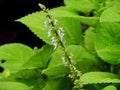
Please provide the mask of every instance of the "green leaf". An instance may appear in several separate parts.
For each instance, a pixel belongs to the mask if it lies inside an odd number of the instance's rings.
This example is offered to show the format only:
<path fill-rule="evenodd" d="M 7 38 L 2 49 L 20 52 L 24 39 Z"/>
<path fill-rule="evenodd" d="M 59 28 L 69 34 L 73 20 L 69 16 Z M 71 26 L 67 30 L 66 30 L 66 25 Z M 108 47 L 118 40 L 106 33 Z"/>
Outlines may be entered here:
<path fill-rule="evenodd" d="M 88 13 L 94 9 L 96 9 L 97 4 L 96 6 L 97 3 L 95 2 L 99 0 L 64 0 L 65 5 L 70 8 L 73 9 L 74 9 L 81 12 Z"/>
<path fill-rule="evenodd" d="M 89 26 L 95 27 L 96 25 L 96 23 L 97 25 L 99 21 L 99 17 L 91 17 L 79 16 L 79 18 L 80 22 Z"/>
<path fill-rule="evenodd" d="M 83 47 L 79 45 L 71 45 L 67 48 L 68 52 L 68 53 L 72 53 L 73 55 L 73 59 L 76 63 L 76 67 L 81 71 L 83 72 L 81 73 L 89 72 L 90 71 L 103 70 L 101 69 L 105 70 L 104 64 L 94 55 L 88 51 L 88 50 Z"/>
<path fill-rule="evenodd" d="M 41 70 L 37 70 L 36 68 L 36 70 L 30 69 L 24 69 L 26 70 L 22 70 L 16 73 L 10 74 L 12 75 L 8 78 L 12 78 L 17 80 L 18 78 L 19 80 L 22 79 L 20 80 L 25 79 L 23 80 L 35 78 L 39 77 L 40 73 Z"/>
<path fill-rule="evenodd" d="M 59 66 L 63 65 L 61 58 L 62 58 L 63 52 L 61 49 L 61 48 L 58 47 L 56 51 L 52 54 L 52 57 L 48 65 L 48 69 L 50 67 L 51 68 L 57 66 Z"/>
<path fill-rule="evenodd" d="M 71 90 L 71 83 L 69 79 L 67 78 L 60 79 L 62 78 L 58 79 L 50 80 L 48 80 L 45 86 L 42 90 Z"/>
<path fill-rule="evenodd" d="M 119 64 L 120 62 L 120 45 L 112 45 L 108 46 L 98 51 L 97 52 L 100 57 L 105 61 L 111 64 Z"/>
<path fill-rule="evenodd" d="M 91 27 L 90 28 L 86 30 L 84 38 L 85 46 L 86 48 L 92 52 L 95 52 L 95 45 L 94 47 L 95 39 L 95 34 L 96 36 L 95 29 Z"/>
<path fill-rule="evenodd" d="M 73 18 L 79 20 L 77 21 L 81 21 L 79 22 L 87 25 L 94 26 L 99 22 L 99 17 L 92 17 L 80 16 L 78 11 L 77 13 L 76 11 L 66 7 L 59 7 L 57 8 L 52 9 L 51 8 L 50 13 L 52 13 L 54 17 L 58 17 L 58 18 L 62 17 L 66 18 L 65 17 L 69 18 Z M 58 24 L 59 24 L 59 23 L 58 22 Z"/>
<path fill-rule="evenodd" d="M 27 61 L 24 65 L 24 67 L 31 69 L 36 68 L 45 68 L 47 66 L 48 62 L 50 59 L 53 52 L 54 51 L 52 46 L 48 45 L 44 45 L 38 52 L 37 50 L 37 53 L 33 56 L 30 58 L 31 59 Z"/>
<path fill-rule="evenodd" d="M 119 6 L 112 6 L 114 7 L 110 7 L 103 11 L 102 15 L 100 17 L 100 22 L 120 22 L 120 10 Z"/>
<path fill-rule="evenodd" d="M 72 12 L 68 10 L 68 12 L 66 9 L 66 11 L 63 9 L 59 9 L 59 8 L 57 9 L 53 10 L 55 9 L 50 10 L 50 14 L 53 14 L 53 18 L 59 19 L 58 20 L 58 24 L 59 26 L 64 28 L 66 30 L 65 34 L 66 36 L 65 35 L 66 39 L 66 43 L 71 43 L 76 44 L 81 43 L 82 37 L 82 33 L 79 19 L 78 18 L 78 14 Z M 29 15 L 22 18 L 16 21 L 19 21 L 23 23 L 29 27 L 31 31 L 35 34 L 41 39 L 47 43 L 51 44 L 51 38 L 47 38 L 47 34 L 48 30 L 44 28 L 44 22 L 46 21 L 45 16 L 46 14 L 42 12 L 38 12 L 30 14 Z"/>
<path fill-rule="evenodd" d="M 66 30 L 65 35 L 65 40 L 66 44 L 73 44 L 77 45 L 81 44 L 83 40 L 81 26 L 80 25 L 80 21 L 77 20 L 79 19 L 70 18 L 64 17 L 66 18 L 58 18 L 59 23 L 60 21 L 59 26 L 61 26 Z"/>
<path fill-rule="evenodd" d="M 104 72 L 90 72 L 86 73 L 81 76 L 81 80 L 82 80 L 84 85 L 91 84 L 93 84 L 104 83 L 102 84 L 107 83 L 120 83 L 120 77 L 117 75 L 112 73 Z"/>
<path fill-rule="evenodd" d="M 48 38 L 47 37 L 47 30 L 45 30 L 44 25 L 45 20 L 45 16 L 46 14 L 42 12 L 36 12 L 31 14 L 30 14 L 17 20 L 18 21 L 22 22 L 24 24 L 28 27 L 29 27 L 29 28 L 36 36 L 37 34 L 37 38 L 38 37 L 47 43 L 51 44 L 50 43 L 51 40 Z"/>
<path fill-rule="evenodd" d="M 6 60 L 6 62 L 2 63 L 1 62 L 1 66 L 5 69 L 5 71 L 9 72 L 13 73 L 11 72 L 16 72 L 20 70 L 24 69 L 23 64 L 27 62 L 28 61 L 30 57 L 31 57 L 36 53 L 32 50 L 33 49 L 25 45 L 17 43 L 13 43 L 11 44 L 7 44 L 0 46 L 0 59 L 2 60 Z"/>
<path fill-rule="evenodd" d="M 41 74 L 41 70 L 39 69 L 32 70 L 34 69 L 32 69 L 28 70 L 30 69 L 26 69 L 21 71 L 20 71 L 11 75 L 9 78 L 15 79 L 17 81 L 24 83 L 29 86 L 33 86 L 32 90 L 41 90 L 44 86 L 46 82 L 46 77 L 43 77 Z"/>
<path fill-rule="evenodd" d="M 51 59 L 49 63 L 47 68 L 42 71 L 42 73 L 48 76 L 48 78 L 53 78 L 51 79 L 56 78 L 63 77 L 67 74 L 69 73 L 69 68 L 63 65 L 62 60 L 61 61 L 62 55 L 63 55 L 61 50 L 60 49 L 59 47 L 53 54 Z"/>
<path fill-rule="evenodd" d="M 48 76 L 48 78 L 54 79 L 57 78 L 63 77 L 69 73 L 69 68 L 62 65 L 57 65 L 59 66 L 51 67 L 46 68 L 48 69 L 43 70 L 43 72 L 41 72 Z"/>
<path fill-rule="evenodd" d="M 6 81 L 0 81 L 0 90 L 30 90 L 34 87 L 30 87 L 28 86 L 23 83 L 18 82 Z"/>
<path fill-rule="evenodd" d="M 53 16 L 58 17 L 64 17 L 75 18 L 79 18 L 79 13 L 74 10 L 71 9 L 64 6 L 62 6 L 60 7 L 55 8 L 48 10 L 50 11 L 48 12 L 53 14 Z"/>
<path fill-rule="evenodd" d="M 114 85 L 110 85 L 108 86 L 107 86 L 101 90 L 117 90 L 117 89 Z"/>
<path fill-rule="evenodd" d="M 120 62 L 120 53 L 119 55 L 120 51 L 120 42 L 119 44 L 120 36 L 120 24 L 116 23 L 103 23 L 99 26 L 98 26 L 96 34 L 95 47 L 96 51 L 99 56 L 100 57 L 105 61 L 111 64 L 119 64 Z"/>

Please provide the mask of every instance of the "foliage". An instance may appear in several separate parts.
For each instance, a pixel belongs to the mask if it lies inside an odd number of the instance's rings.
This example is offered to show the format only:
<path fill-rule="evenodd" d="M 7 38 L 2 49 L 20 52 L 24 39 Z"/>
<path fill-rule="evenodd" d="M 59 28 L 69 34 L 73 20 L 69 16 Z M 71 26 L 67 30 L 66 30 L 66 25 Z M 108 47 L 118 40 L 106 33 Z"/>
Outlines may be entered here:
<path fill-rule="evenodd" d="M 35 48 L 33 49 L 27 46 L 20 43 L 15 43 L 7 44 L 0 46 L 0 66 L 3 70 L 0 73 L 0 90 L 40 90 L 70 90 L 74 89 L 74 85 L 76 85 L 76 79 L 78 80 L 78 78 L 69 78 L 70 75 L 76 73 L 73 69 L 70 68 L 68 64 L 66 67 L 61 59 L 63 56 L 63 51 L 69 55 L 64 57 L 71 58 L 69 54 L 73 53 L 72 58 L 74 63 L 73 65 L 70 60 L 69 64 L 72 64 L 75 70 L 79 71 L 83 74 L 79 78 L 82 82 L 77 82 L 82 86 L 80 90 L 119 90 L 120 88 L 120 68 L 119 70 L 120 64 L 120 22 L 120 1 L 118 0 L 64 0 L 65 6 L 58 7 L 48 10 L 49 14 L 52 14 L 52 19 L 50 16 L 50 23 L 55 20 L 59 21 L 57 25 L 49 28 L 45 28 L 47 19 L 45 11 L 44 12 L 45 7 L 43 5 L 43 11 L 39 11 L 25 16 L 15 21 L 22 22 L 24 24 L 38 37 L 43 40 L 46 44 L 41 48 Z M 59 29 L 60 26 L 65 30 L 64 35 L 64 40 L 61 44 L 65 44 L 65 48 L 62 48 L 60 44 L 55 49 L 55 43 L 51 43 L 51 39 L 54 34 L 48 37 L 49 33 L 47 32 L 52 28 Z M 56 38 L 61 40 L 60 36 Z"/>

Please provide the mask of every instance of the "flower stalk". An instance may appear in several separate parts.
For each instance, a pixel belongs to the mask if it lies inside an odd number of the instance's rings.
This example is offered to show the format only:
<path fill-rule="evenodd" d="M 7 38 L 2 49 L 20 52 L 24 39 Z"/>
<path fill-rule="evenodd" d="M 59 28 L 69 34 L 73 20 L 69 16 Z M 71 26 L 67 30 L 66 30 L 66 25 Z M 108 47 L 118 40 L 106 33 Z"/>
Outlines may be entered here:
<path fill-rule="evenodd" d="M 64 44 L 64 40 L 65 30 L 61 27 L 57 28 L 56 25 L 57 27 L 58 20 L 54 19 L 53 21 L 52 15 L 47 12 L 50 10 L 46 9 L 46 7 L 44 5 L 40 4 L 39 5 L 43 11 L 44 12 L 46 13 L 46 19 L 48 19 L 44 22 L 44 26 L 45 28 L 48 27 L 47 37 L 48 37 L 52 36 L 51 40 L 51 44 L 54 46 L 54 50 L 56 50 L 58 46 L 58 45 L 62 48 L 63 52 L 63 56 L 61 57 L 62 63 L 63 61 L 64 66 L 69 66 L 71 72 L 68 77 L 72 79 L 74 81 L 74 85 L 73 90 L 82 90 L 81 88 L 83 87 L 82 83 L 81 79 L 80 81 L 81 74 L 82 76 L 81 71 L 77 70 L 76 65 L 75 67 L 75 62 L 71 59 L 73 59 L 73 55 L 71 55 L 67 52 L 65 42 Z"/>

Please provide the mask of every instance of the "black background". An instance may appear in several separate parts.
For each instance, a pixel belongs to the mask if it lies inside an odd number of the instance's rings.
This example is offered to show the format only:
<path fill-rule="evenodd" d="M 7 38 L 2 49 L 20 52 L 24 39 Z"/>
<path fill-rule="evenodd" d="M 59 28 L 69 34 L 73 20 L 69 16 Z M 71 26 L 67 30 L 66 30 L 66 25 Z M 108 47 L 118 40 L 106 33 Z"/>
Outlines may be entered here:
<path fill-rule="evenodd" d="M 18 22 L 13 21 L 24 16 L 33 12 L 37 11 L 41 10 L 40 9 L 38 5 L 38 3 L 42 3 L 42 4 L 46 5 L 47 8 L 51 8 L 56 7 L 63 5 L 63 0 L 0 0 L 0 45 L 2 45 L 6 43 L 9 43 L 16 42 L 25 44 L 31 47 L 37 46 L 40 47 L 44 44 L 44 42 L 35 36 L 26 26 L 19 22 Z"/>

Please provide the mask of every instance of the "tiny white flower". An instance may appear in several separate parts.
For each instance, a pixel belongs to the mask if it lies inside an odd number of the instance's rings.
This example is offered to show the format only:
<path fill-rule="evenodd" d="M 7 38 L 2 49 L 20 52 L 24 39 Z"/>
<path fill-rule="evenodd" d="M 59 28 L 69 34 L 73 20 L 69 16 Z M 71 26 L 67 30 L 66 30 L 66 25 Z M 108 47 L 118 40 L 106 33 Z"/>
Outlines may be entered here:
<path fill-rule="evenodd" d="M 54 47 L 54 51 L 57 47 L 57 40 L 54 38 L 56 37 L 52 37 L 52 41 L 51 42 Z"/>
<path fill-rule="evenodd" d="M 65 57 L 62 57 L 61 59 L 65 67 L 66 65 L 67 67 L 67 62 L 65 61 Z"/>
<path fill-rule="evenodd" d="M 77 76 L 81 76 L 82 75 L 81 71 L 78 70 L 77 72 Z"/>
<path fill-rule="evenodd" d="M 58 20 L 56 18 L 54 21 L 54 25 L 56 26 L 58 22 Z"/>
<path fill-rule="evenodd" d="M 62 27 L 61 26 L 58 30 L 58 33 L 60 37 L 60 40 L 63 41 L 63 38 L 65 34 L 64 35 L 65 29 L 64 31 Z"/>
<path fill-rule="evenodd" d="M 47 28 L 48 24 L 46 20 L 44 23 L 44 28 Z"/>
<path fill-rule="evenodd" d="M 71 60 L 72 59 L 73 59 L 74 56 L 71 52 L 69 56 Z"/>
<path fill-rule="evenodd" d="M 50 37 L 51 35 L 51 31 L 53 30 L 49 29 L 47 33 L 47 37 Z"/>
<path fill-rule="evenodd" d="M 58 28 L 61 30 L 63 30 L 63 27 Z"/>
<path fill-rule="evenodd" d="M 51 19 L 48 18 L 48 20 L 47 24 L 50 24 L 51 23 Z"/>
<path fill-rule="evenodd" d="M 54 51 L 57 47 L 57 43 L 52 44 L 54 45 Z"/>
<path fill-rule="evenodd" d="M 60 36 L 60 40 L 63 41 L 63 38 L 65 34 L 63 33 L 61 33 Z"/>
<path fill-rule="evenodd" d="M 52 37 L 52 45 L 55 41 L 55 37 Z"/>
<path fill-rule="evenodd" d="M 60 27 L 59 30 L 63 33 L 66 31 L 62 28 L 64 27 Z"/>

